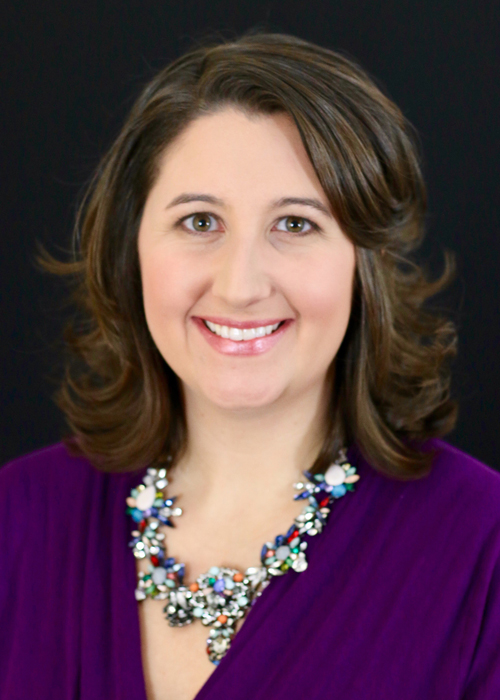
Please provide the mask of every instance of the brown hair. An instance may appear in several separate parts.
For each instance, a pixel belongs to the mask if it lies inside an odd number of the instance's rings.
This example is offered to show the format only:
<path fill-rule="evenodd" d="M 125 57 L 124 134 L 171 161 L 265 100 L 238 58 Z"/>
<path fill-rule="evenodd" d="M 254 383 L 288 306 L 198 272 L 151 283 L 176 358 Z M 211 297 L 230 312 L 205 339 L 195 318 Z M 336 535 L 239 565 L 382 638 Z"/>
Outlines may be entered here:
<path fill-rule="evenodd" d="M 193 119 L 231 104 L 252 113 L 286 112 L 294 120 L 316 173 L 342 229 L 357 247 L 356 282 L 349 328 L 335 359 L 324 444 L 311 471 L 325 469 L 342 443 L 354 443 L 376 468 L 403 477 L 416 477 L 429 467 L 430 455 L 422 443 L 429 437 L 445 435 L 456 422 L 456 405 L 450 398 L 449 358 L 455 354 L 456 336 L 452 323 L 423 309 L 424 302 L 447 284 L 453 266 L 447 254 L 444 276 L 433 283 L 408 256 L 422 241 L 426 196 L 412 129 L 400 111 L 350 58 L 289 35 L 250 32 L 235 40 L 219 41 L 196 47 L 163 69 L 143 90 L 112 147 L 104 157 L 82 200 L 75 227 L 76 253 L 73 262 L 47 260 L 45 264 L 55 273 L 72 275 L 77 284 L 77 301 L 83 316 L 68 327 L 66 338 L 71 352 L 61 388 L 55 398 L 65 414 L 74 438 L 67 443 L 103 469 L 126 471 L 164 460 L 169 454 L 175 464 L 186 448 L 187 432 L 180 382 L 152 342 L 144 315 L 136 237 L 145 201 L 157 175 L 160 155 Z"/>

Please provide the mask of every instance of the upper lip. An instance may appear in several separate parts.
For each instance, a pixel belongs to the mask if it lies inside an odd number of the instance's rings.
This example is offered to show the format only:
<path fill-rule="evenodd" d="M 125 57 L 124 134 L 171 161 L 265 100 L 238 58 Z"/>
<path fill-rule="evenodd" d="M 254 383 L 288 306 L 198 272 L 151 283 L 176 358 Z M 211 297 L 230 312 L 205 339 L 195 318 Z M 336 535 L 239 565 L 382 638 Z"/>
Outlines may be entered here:
<path fill-rule="evenodd" d="M 200 318 L 203 320 L 222 326 L 232 327 L 242 329 L 248 329 L 268 326 L 276 324 L 286 320 L 285 318 L 263 319 L 257 320 L 239 321 L 221 317 L 205 316 Z"/>

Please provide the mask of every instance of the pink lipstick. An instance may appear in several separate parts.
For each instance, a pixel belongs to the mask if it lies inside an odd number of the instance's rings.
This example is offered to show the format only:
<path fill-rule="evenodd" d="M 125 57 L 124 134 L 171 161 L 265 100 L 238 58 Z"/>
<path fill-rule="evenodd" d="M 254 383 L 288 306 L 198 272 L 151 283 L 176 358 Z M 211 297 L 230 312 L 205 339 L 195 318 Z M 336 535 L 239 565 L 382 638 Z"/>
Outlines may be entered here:
<path fill-rule="evenodd" d="M 234 355 L 254 355 L 261 354 L 271 349 L 284 335 L 293 322 L 293 319 L 271 319 L 241 322 L 219 317 L 192 317 L 192 320 L 203 336 L 212 347 L 223 354 Z M 211 331 L 204 322 L 204 320 L 223 326 L 242 329 L 246 329 L 263 327 L 282 323 L 277 329 L 268 335 L 247 340 L 232 340 L 229 338 L 224 338 Z"/>

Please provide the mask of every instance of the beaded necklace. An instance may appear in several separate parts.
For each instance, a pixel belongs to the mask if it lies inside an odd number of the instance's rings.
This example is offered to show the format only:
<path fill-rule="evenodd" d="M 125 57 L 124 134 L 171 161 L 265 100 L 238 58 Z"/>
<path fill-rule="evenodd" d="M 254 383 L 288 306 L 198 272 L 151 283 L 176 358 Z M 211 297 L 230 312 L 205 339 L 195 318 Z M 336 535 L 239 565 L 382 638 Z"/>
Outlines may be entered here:
<path fill-rule="evenodd" d="M 306 505 L 287 532 L 264 544 L 261 553 L 261 567 L 249 567 L 244 573 L 232 568 L 213 566 L 189 585 L 183 585 L 185 565 L 166 555 L 165 534 L 159 531 L 160 525 L 175 526 L 170 518 L 182 515 L 182 509 L 174 506 L 177 497 L 166 497 L 164 490 L 168 484 L 166 468 L 148 468 L 141 484 L 132 490 L 126 501 L 128 514 L 136 524 L 129 545 L 137 559 L 149 558 L 148 572 L 139 572 L 135 597 L 138 602 L 149 598 L 168 601 L 163 610 L 171 627 L 185 626 L 197 619 L 210 628 L 206 650 L 210 661 L 217 665 L 230 648 L 237 621 L 243 617 L 274 576 L 281 576 L 292 570 L 298 573 L 305 571 L 308 565 L 305 551 L 308 545 L 305 536 L 314 536 L 322 532 L 334 501 L 354 489 L 354 483 L 360 480 L 355 468 L 347 461 L 346 450 L 341 449 L 337 458 L 323 474 L 312 474 L 308 471 L 303 472 L 306 479 L 292 485 L 300 492 L 294 495 L 294 500 L 307 500 Z"/>

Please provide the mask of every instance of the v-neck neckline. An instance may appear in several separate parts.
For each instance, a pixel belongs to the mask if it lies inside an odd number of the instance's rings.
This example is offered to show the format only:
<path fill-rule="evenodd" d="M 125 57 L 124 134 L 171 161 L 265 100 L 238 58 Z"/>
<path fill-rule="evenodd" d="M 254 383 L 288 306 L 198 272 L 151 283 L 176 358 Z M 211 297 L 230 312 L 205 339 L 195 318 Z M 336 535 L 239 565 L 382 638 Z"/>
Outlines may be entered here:
<path fill-rule="evenodd" d="M 148 469 L 147 468 L 128 474 L 128 479 L 124 480 L 124 486 L 127 494 L 123 496 L 123 531 L 124 535 L 123 544 L 122 579 L 127 584 L 122 590 L 126 591 L 127 600 L 121 602 L 127 609 L 126 617 L 131 625 L 127 635 L 121 636 L 121 641 L 123 654 L 121 658 L 139 660 L 140 674 L 140 685 L 142 689 L 142 699 L 134 696 L 133 700 L 148 700 L 142 650 L 142 644 L 139 614 L 139 606 L 141 602 L 135 600 L 135 590 L 137 582 L 137 575 L 135 559 L 131 549 L 128 545 L 130 538 L 130 518 L 125 515 L 125 498 L 130 494 L 130 489 L 139 484 Z M 294 572 L 296 576 L 302 575 L 291 570 L 283 576 L 272 577 L 269 583 L 255 600 L 245 618 L 245 624 L 237 631 L 227 652 L 199 690 L 192 700 L 208 700 L 208 695 L 223 676 L 226 670 L 240 654 L 247 641 L 252 635 L 255 627 L 259 625 L 261 615 L 268 606 L 267 601 L 274 596 L 277 589 L 281 588 L 280 584 L 289 578 Z M 330 515 L 322 532 L 317 536 L 307 536 L 308 548 L 308 562 L 317 542 L 325 537 L 332 519 Z M 350 448 L 347 454 L 349 462 L 358 450 L 354 448 Z M 130 688 L 122 688 L 122 697 L 127 699 Z"/>

